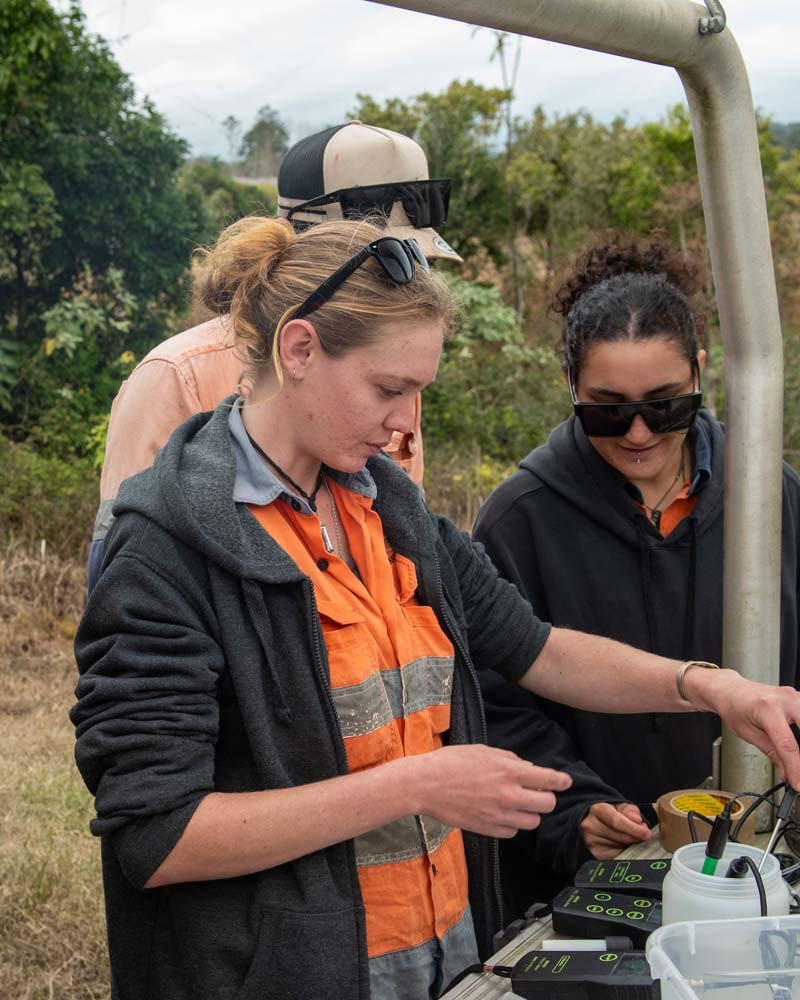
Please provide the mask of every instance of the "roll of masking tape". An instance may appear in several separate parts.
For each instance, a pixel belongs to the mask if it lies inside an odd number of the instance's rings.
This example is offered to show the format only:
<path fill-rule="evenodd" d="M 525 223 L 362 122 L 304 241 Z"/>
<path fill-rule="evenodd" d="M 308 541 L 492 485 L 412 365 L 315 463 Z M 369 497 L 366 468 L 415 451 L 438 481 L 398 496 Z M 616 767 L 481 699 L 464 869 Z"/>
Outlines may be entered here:
<path fill-rule="evenodd" d="M 713 823 L 714 818 L 721 813 L 728 802 L 734 797 L 732 793 L 716 790 L 684 789 L 662 795 L 655 804 L 659 825 L 660 844 L 670 852 L 693 841 L 688 819 L 688 812 L 700 813 Z M 754 843 L 755 831 L 755 811 L 748 816 L 737 836 L 738 841 L 749 844 Z M 733 823 L 732 830 L 741 818 L 752 799 L 745 796 L 734 801 L 731 813 Z M 707 840 L 711 830 L 711 824 L 695 817 L 694 824 L 698 842 Z"/>

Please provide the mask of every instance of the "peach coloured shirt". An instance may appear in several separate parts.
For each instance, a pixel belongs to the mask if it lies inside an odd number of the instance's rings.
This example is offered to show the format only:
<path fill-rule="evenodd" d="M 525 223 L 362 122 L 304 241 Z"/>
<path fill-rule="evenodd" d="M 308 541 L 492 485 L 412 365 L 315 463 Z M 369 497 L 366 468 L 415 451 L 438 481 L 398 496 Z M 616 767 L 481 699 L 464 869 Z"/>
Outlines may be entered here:
<path fill-rule="evenodd" d="M 217 317 L 174 336 L 151 350 L 122 385 L 112 405 L 100 486 L 100 503 L 114 500 L 123 480 L 150 466 L 156 454 L 176 427 L 197 412 L 213 410 L 220 401 L 236 391 L 246 363 L 235 349 L 232 330 L 227 317 Z M 421 407 L 417 396 L 414 431 L 406 436 L 396 433 L 386 451 L 421 486 L 423 471 L 423 455 L 420 425 Z"/>

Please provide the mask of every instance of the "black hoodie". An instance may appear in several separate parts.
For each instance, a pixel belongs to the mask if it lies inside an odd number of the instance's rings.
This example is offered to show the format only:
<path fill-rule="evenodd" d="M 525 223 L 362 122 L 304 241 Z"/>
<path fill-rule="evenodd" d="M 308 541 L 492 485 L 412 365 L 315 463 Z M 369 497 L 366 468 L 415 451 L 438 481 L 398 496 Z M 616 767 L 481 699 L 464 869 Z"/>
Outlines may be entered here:
<path fill-rule="evenodd" d="M 693 512 L 663 539 L 625 491 L 626 479 L 601 457 L 584 434 L 574 416 L 555 428 L 548 440 L 520 462 L 520 469 L 490 496 L 480 513 L 474 530 L 503 576 L 517 585 L 539 616 L 557 625 L 606 636 L 655 653 L 678 659 L 722 660 L 722 593 L 724 428 L 704 409 L 697 415 L 711 443 L 711 476 L 700 492 Z M 718 717 L 708 714 L 600 715 L 541 701 L 548 716 L 560 722 L 572 736 L 578 756 L 633 802 L 647 803 L 666 791 L 699 784 L 711 773 L 711 743 L 719 733 Z M 798 659 L 798 539 L 800 535 L 800 479 L 790 467 L 784 465 L 783 492 L 781 599 L 781 683 L 796 686 Z M 509 719 L 491 711 L 492 692 L 487 693 L 490 743 L 506 744 Z"/>
<path fill-rule="evenodd" d="M 369 992 L 364 916 L 352 840 L 339 843 L 253 875 L 143 889 L 146 883 L 178 841 L 200 801 L 212 791 L 233 792 L 297 786 L 348 772 L 343 740 L 330 693 L 327 662 L 311 582 L 233 495 L 236 466 L 228 426 L 229 398 L 212 414 L 199 414 L 177 428 L 151 468 L 126 481 L 114 506 L 115 523 L 107 539 L 102 574 L 90 597 L 74 645 L 81 674 L 72 715 L 77 737 L 76 760 L 97 805 L 92 831 L 101 836 L 113 997 L 122 1000 L 314 1000 L 321 996 L 367 1000 Z M 449 743 L 486 742 L 473 659 L 516 680 L 528 669 L 546 640 L 550 627 L 536 620 L 515 589 L 499 579 L 485 553 L 445 519 L 430 514 L 413 482 L 385 455 L 367 462 L 379 492 L 375 502 L 388 542 L 417 566 L 419 601 L 432 607 L 456 650 Z M 497 889 L 496 844 L 485 837 L 464 833 L 472 909 L 480 952 L 487 956 L 501 918 Z"/>

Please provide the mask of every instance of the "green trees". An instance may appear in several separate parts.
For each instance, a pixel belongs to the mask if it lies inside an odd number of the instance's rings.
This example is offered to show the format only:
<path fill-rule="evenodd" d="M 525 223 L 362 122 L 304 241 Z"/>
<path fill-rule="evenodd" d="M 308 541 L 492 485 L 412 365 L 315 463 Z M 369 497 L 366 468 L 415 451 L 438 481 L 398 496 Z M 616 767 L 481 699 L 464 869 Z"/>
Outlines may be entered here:
<path fill-rule="evenodd" d="M 268 105 L 264 105 L 258 111 L 256 121 L 242 138 L 239 154 L 242 158 L 241 171 L 244 176 L 263 178 L 276 177 L 282 157 L 288 148 L 288 130 L 277 112 Z"/>
<path fill-rule="evenodd" d="M 706 371 L 707 400 L 723 409 L 723 351 L 713 308 L 713 297 L 690 116 L 685 106 L 670 107 L 660 119 L 632 127 L 622 116 L 609 123 L 598 122 L 585 112 L 551 116 L 540 106 L 526 116 L 507 118 L 509 91 L 456 81 L 440 94 L 422 93 L 408 100 L 390 99 L 381 104 L 362 94 L 352 114 L 360 119 L 413 135 L 427 151 L 432 176 L 450 176 L 453 182 L 450 217 L 444 233 L 467 261 L 461 274 L 480 284 L 459 286 L 472 317 L 483 317 L 448 348 L 437 385 L 428 391 L 425 437 L 451 452 L 477 447 L 483 457 L 518 459 L 564 411 L 563 390 L 552 350 L 556 330 L 547 315 L 547 304 L 561 271 L 571 254 L 595 235 L 612 227 L 644 233 L 656 227 L 666 229 L 673 243 L 706 267 L 705 298 L 710 318 L 707 340 L 711 359 Z M 759 117 L 759 138 L 785 335 L 786 358 L 786 447 L 794 454 L 800 454 L 800 288 L 800 151 L 792 147 L 798 126 L 776 127 Z M 496 307 L 513 307 L 520 344 L 508 339 L 510 316 Z"/>
<path fill-rule="evenodd" d="M 149 102 L 136 102 L 132 86 L 102 40 L 89 35 L 77 2 L 60 16 L 43 0 L 5 0 L 0 6 L 0 417 L 0 448 L 6 466 L 57 482 L 58 461 L 83 462 L 68 483 L 72 497 L 83 474 L 92 493 L 91 468 L 102 454 L 105 420 L 120 382 L 147 349 L 191 323 L 185 311 L 193 247 L 211 242 L 225 225 L 248 212 L 276 213 L 276 190 L 259 179 L 274 176 L 288 141 L 288 128 L 276 110 L 265 104 L 248 128 L 231 113 L 221 124 L 229 160 L 187 159 L 187 148 Z M 428 492 L 467 525 L 481 496 L 567 412 L 568 406 L 555 352 L 556 327 L 546 307 L 566 259 L 593 235 L 613 226 L 641 232 L 663 226 L 678 246 L 706 258 L 705 233 L 688 111 L 680 106 L 645 124 L 632 126 L 622 117 L 606 124 L 581 111 L 554 116 L 541 107 L 512 115 L 512 74 L 501 89 L 455 80 L 441 92 L 378 101 L 358 94 L 351 116 L 416 137 L 427 153 L 431 175 L 453 179 L 450 219 L 443 232 L 466 260 L 460 271 L 450 266 L 448 275 L 465 306 L 464 325 L 445 350 L 437 383 L 427 391 L 423 409 Z M 786 448 L 790 459 L 800 455 L 800 156 L 797 125 L 776 126 L 763 118 L 759 134 L 786 348 Z M 722 346 L 712 317 L 706 396 L 722 405 Z M 6 520 L 0 490 L 0 521 L 20 533 L 19 522 Z M 710 275 L 706 301 L 714 307 Z"/>
<path fill-rule="evenodd" d="M 247 214 L 257 212 L 271 216 L 275 215 L 277 207 L 277 193 L 275 187 L 254 183 L 243 183 L 232 176 L 229 166 L 216 159 L 198 159 L 185 163 L 180 172 L 179 187 L 196 206 L 203 225 L 193 235 L 197 244 L 210 244 L 227 224 Z"/>
<path fill-rule="evenodd" d="M 187 265 L 199 222 L 196 206 L 177 185 L 177 172 L 186 154 L 185 143 L 170 132 L 152 104 L 136 105 L 132 85 L 101 40 L 88 34 L 78 4 L 61 17 L 43 0 L 6 0 L 0 7 L 0 141 L 3 149 L 0 194 L 0 418 L 15 436 L 26 436 L 52 408 L 64 408 L 64 393 L 89 392 L 95 410 L 108 403 L 110 374 L 123 347 L 136 353 L 162 333 L 166 314 L 185 301 Z M 59 340 L 49 354 L 44 350 L 45 316 L 60 300 L 75 302 L 84 296 L 88 305 L 98 296 L 125 297 L 129 323 L 123 333 L 109 321 L 104 336 L 98 336 L 97 324 L 82 325 L 90 310 L 74 311 L 69 352 Z M 73 440 L 72 447 L 80 453 L 82 443 Z"/>
<path fill-rule="evenodd" d="M 534 346 L 526 341 L 514 309 L 504 303 L 499 290 L 495 285 L 469 281 L 450 272 L 447 279 L 462 304 L 462 319 L 459 329 L 445 347 L 436 382 L 426 390 L 424 399 L 425 447 L 448 450 L 457 456 L 476 449 L 482 456 L 501 464 L 520 458 L 532 447 L 545 439 L 551 427 L 565 415 L 563 384 L 554 351 L 547 345 Z"/>
<path fill-rule="evenodd" d="M 390 99 L 382 107 L 366 94 L 357 95 L 358 104 L 349 117 L 406 134 L 417 140 L 426 152 L 431 177 L 451 177 L 453 181 L 449 219 L 444 235 L 463 254 L 469 255 L 473 243 L 497 251 L 503 238 L 506 207 L 503 191 L 503 165 L 494 147 L 494 140 L 501 123 L 504 103 L 510 95 L 506 90 L 485 87 L 471 82 L 453 81 L 445 91 L 437 95 L 426 92 L 408 101 Z"/>

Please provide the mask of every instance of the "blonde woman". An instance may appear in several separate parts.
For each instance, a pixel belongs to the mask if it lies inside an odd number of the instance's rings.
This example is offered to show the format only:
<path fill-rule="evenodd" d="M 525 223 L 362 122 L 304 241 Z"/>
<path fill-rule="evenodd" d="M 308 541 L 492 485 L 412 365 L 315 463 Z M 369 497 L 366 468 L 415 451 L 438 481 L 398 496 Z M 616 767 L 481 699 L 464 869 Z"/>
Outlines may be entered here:
<path fill-rule="evenodd" d="M 98 807 L 92 830 L 101 837 L 114 998 L 126 998 L 407 998 L 436 997 L 462 968 L 490 951 L 491 934 L 500 927 L 495 839 L 536 827 L 570 777 L 487 746 L 475 667 L 490 668 L 542 695 L 601 711 L 714 710 L 766 751 L 787 741 L 788 720 L 800 718 L 800 695 L 754 686 L 728 671 L 695 670 L 596 637 L 555 629 L 537 619 L 513 587 L 500 580 L 484 553 L 445 519 L 430 514 L 416 485 L 380 451 L 395 431 L 410 427 L 417 395 L 433 380 L 454 312 L 450 295 L 413 241 L 386 237 L 367 223 L 325 223 L 297 236 L 271 220 L 248 218 L 224 232 L 211 256 L 206 302 L 230 317 L 253 366 L 253 390 L 181 425 L 149 469 L 122 485 L 100 577 L 78 632 L 77 761 Z M 800 777 L 797 752 L 782 753 L 794 781 Z M 588 684 L 581 666 L 588 658 L 598 666 Z M 676 689 L 679 670 L 689 702 Z"/>

